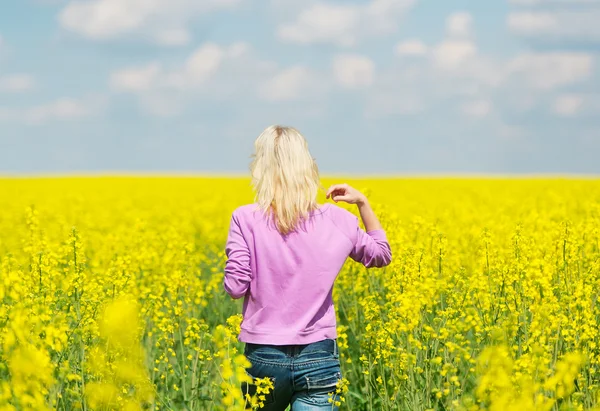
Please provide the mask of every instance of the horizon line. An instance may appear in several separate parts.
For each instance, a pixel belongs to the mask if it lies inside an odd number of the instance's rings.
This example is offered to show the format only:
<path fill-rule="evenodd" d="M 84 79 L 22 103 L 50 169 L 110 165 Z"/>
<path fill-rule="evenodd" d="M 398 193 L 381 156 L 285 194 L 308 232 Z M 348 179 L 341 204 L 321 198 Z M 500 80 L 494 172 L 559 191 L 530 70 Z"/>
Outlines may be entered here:
<path fill-rule="evenodd" d="M 207 178 L 250 178 L 250 172 L 222 172 L 200 171 L 132 171 L 104 170 L 102 171 L 45 172 L 7 172 L 0 172 L 0 179 L 14 179 L 61 178 L 98 177 L 152 177 Z M 342 178 L 357 179 L 383 179 L 406 178 L 574 178 L 593 179 L 600 178 L 600 174 L 584 173 L 574 173 L 566 172 L 562 173 L 554 172 L 505 173 L 465 172 L 402 172 L 398 173 L 320 173 L 320 179 Z"/>

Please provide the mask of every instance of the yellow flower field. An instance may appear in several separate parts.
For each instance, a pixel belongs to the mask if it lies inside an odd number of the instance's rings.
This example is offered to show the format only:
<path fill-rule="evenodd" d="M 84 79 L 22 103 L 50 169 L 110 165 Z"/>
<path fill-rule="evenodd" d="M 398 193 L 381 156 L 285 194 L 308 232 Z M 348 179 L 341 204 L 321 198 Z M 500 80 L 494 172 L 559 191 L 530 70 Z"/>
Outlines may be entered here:
<path fill-rule="evenodd" d="M 368 270 L 349 260 L 338 278 L 334 292 L 344 381 L 331 398 L 350 410 L 597 410 L 600 402 L 600 180 L 538 179 L 414 179 L 345 180 L 368 194 L 388 235 L 393 251 L 393 264 L 382 270 Z M 223 290 L 224 245 L 232 209 L 253 200 L 248 178 L 148 177 L 0 178 L 0 410 L 234 410 L 259 406 L 269 383 L 261 380 L 257 396 L 244 399 L 238 387 L 249 378 L 243 368 L 248 365 L 236 336 L 240 321 L 241 301 L 232 301 Z M 345 181 L 328 179 L 322 185 Z"/>

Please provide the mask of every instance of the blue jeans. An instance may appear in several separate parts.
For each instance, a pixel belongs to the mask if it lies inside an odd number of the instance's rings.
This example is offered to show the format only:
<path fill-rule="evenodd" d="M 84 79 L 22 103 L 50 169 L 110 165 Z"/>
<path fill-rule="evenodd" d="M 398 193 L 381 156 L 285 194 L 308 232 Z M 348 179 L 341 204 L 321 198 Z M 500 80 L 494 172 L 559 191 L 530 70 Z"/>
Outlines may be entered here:
<path fill-rule="evenodd" d="M 284 411 L 289 404 L 292 411 L 327 410 L 338 410 L 337 406 L 328 399 L 339 400 L 339 395 L 335 394 L 337 381 L 342 378 L 341 373 L 337 340 L 328 339 L 305 345 L 287 345 L 283 346 L 269 345 L 246 344 L 244 353 L 252 365 L 247 371 L 254 378 L 270 377 L 274 384 L 274 390 L 267 395 L 262 410 L 269 411 Z M 242 389 L 243 393 L 253 394 L 256 388 L 251 384 L 243 384 Z"/>

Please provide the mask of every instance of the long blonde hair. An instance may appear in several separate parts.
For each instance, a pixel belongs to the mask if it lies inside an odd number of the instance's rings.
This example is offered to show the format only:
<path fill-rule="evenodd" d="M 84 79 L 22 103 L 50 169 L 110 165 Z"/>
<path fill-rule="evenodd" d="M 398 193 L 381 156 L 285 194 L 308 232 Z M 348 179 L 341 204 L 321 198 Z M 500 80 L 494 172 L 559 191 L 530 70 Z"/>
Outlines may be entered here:
<path fill-rule="evenodd" d="M 316 197 L 320 187 L 318 167 L 308 148 L 307 140 L 295 128 L 276 125 L 269 126 L 259 135 L 254 144 L 255 151 L 251 165 L 252 182 L 255 192 L 255 201 L 259 207 L 273 219 L 279 232 L 285 235 L 296 229 L 297 225 L 312 211 L 318 208 Z"/>

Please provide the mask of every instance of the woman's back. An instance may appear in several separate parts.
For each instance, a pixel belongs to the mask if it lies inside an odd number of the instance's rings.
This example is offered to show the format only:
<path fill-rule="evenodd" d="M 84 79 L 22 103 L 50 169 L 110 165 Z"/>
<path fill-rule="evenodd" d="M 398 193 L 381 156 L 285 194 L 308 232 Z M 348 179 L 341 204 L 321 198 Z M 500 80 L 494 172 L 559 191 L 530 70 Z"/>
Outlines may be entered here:
<path fill-rule="evenodd" d="M 284 411 L 289 404 L 292 411 L 303 411 L 320 409 L 337 410 L 337 396 L 331 395 L 342 377 L 337 344 L 336 319 L 332 296 L 334 282 L 346 259 L 350 257 L 368 267 L 383 267 L 391 262 L 391 251 L 382 227 L 364 194 L 345 184 L 331 186 L 326 194 L 327 198 L 356 205 L 367 233 L 359 227 L 357 216 L 344 209 L 328 203 L 319 207 L 316 200 L 320 187 L 318 168 L 303 136 L 294 128 L 270 125 L 256 138 L 254 158 L 250 167 L 256 203 L 238 207 L 232 215 L 226 249 L 224 288 L 234 298 L 244 297 L 243 318 L 239 339 L 245 343 L 244 353 L 252 366 L 246 371 L 252 378 L 269 378 L 274 384 L 274 391 L 263 397 L 264 411 Z M 251 396 L 258 391 L 255 383 L 242 386 L 243 393 Z"/>
<path fill-rule="evenodd" d="M 295 344 L 306 344 L 326 339 L 336 339 L 336 319 L 332 299 L 333 284 L 346 259 L 350 257 L 368 267 L 381 267 L 390 263 L 391 253 L 384 231 L 380 229 L 366 232 L 360 228 L 356 217 L 346 210 L 331 204 L 326 204 L 315 210 L 293 231 L 285 235 L 281 234 L 271 219 L 254 204 L 240 207 L 233 212 L 226 250 L 228 259 L 226 264 L 224 286 L 227 292 L 234 298 L 244 297 L 242 330 L 238 338 L 243 342 L 280 345 Z"/>

